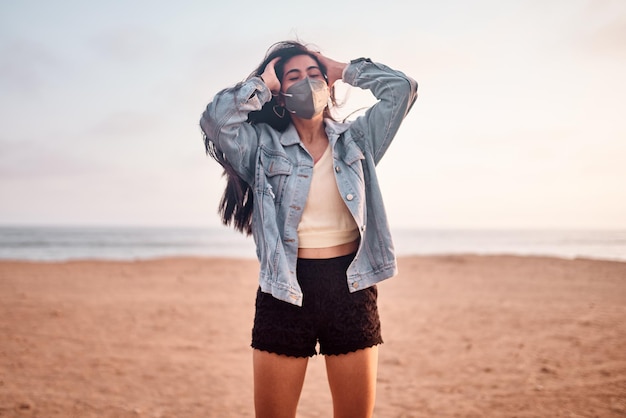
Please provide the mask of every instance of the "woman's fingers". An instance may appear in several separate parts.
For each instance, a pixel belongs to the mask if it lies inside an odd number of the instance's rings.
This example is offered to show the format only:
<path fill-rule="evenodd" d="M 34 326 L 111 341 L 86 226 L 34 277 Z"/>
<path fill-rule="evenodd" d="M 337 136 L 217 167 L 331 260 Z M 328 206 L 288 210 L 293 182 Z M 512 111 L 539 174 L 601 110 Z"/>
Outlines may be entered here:
<path fill-rule="evenodd" d="M 333 85 L 335 81 L 340 80 L 342 77 L 343 71 L 347 64 L 329 58 L 318 52 L 314 52 L 321 64 L 322 64 L 327 68 L 328 85 L 331 86 Z"/>
<path fill-rule="evenodd" d="M 270 61 L 266 66 L 261 76 L 264 81 L 266 85 L 274 95 L 278 94 L 281 86 L 275 71 L 275 66 L 276 62 L 281 58 L 277 57 Z"/>

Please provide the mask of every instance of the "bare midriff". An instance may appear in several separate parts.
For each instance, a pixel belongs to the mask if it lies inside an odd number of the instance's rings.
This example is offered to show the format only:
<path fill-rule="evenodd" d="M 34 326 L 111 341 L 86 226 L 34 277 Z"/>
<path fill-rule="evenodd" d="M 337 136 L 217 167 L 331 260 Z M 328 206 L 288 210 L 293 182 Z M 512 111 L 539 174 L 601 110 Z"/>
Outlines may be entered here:
<path fill-rule="evenodd" d="M 358 239 L 352 242 L 330 247 L 316 248 L 298 248 L 298 258 L 317 259 L 327 259 L 352 254 L 357 252 L 359 244 L 359 240 Z"/>

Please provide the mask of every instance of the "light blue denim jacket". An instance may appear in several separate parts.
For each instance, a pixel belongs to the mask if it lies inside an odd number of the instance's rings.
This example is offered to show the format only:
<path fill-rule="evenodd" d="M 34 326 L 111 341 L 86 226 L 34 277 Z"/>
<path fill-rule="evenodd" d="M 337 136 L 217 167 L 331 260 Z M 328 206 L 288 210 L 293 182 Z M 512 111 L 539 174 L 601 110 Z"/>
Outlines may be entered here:
<path fill-rule="evenodd" d="M 283 132 L 278 132 L 265 123 L 251 124 L 246 122 L 249 112 L 259 110 L 271 97 L 271 93 L 260 78 L 253 77 L 233 88 L 226 89 L 218 93 L 202 115 L 200 125 L 205 134 L 225 156 L 241 177 L 252 186 L 254 193 L 254 206 L 252 220 L 252 231 L 260 264 L 259 284 L 262 291 L 271 294 L 278 299 L 301 306 L 303 295 L 296 277 L 298 242 L 297 228 L 306 202 L 313 172 L 313 159 L 302 144 L 293 123 Z M 353 86 L 370 90 L 379 101 L 351 123 L 339 123 L 326 118 L 325 129 L 331 145 L 335 173 L 339 191 L 359 227 L 361 238 L 359 248 L 347 272 L 347 283 L 351 292 L 369 287 L 396 274 L 397 266 L 393 245 L 375 168 L 389 146 L 401 123 L 417 97 L 417 83 L 402 73 L 366 59 L 351 61 L 344 71 L 343 81 Z"/>

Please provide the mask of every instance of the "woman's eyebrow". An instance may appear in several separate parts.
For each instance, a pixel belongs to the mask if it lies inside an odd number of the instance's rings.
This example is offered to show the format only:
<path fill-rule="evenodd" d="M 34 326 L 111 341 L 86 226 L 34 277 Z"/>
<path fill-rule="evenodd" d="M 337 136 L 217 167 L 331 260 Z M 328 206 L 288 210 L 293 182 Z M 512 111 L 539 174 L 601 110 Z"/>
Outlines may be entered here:
<path fill-rule="evenodd" d="M 298 69 L 292 69 L 288 71 L 285 74 L 285 76 L 289 75 L 291 73 L 295 73 L 293 72 L 300 73 L 300 70 Z"/>
<path fill-rule="evenodd" d="M 291 73 L 295 72 L 299 73 L 301 72 L 300 69 L 295 68 L 290 70 L 285 73 L 285 76 L 289 75 Z M 306 71 L 309 71 L 313 69 L 319 70 L 321 71 L 319 67 L 315 65 L 313 65 L 308 67 L 307 67 Z"/>

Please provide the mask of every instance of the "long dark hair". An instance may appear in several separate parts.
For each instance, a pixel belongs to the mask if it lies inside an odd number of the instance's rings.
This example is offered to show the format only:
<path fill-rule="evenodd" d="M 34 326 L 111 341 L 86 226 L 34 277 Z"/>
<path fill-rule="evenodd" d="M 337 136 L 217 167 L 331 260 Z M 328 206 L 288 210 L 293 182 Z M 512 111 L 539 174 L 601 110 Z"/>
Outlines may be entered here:
<path fill-rule="evenodd" d="M 206 153 L 216 160 L 224 169 L 223 176 L 227 177 L 227 184 L 224 193 L 218 206 L 218 212 L 224 225 L 232 225 L 236 230 L 248 235 L 252 233 L 253 191 L 251 185 L 244 181 L 226 159 L 223 153 L 215 147 L 214 142 L 204 134 Z M 274 69 L 281 84 L 284 73 L 284 65 L 291 58 L 300 55 L 308 55 L 316 61 L 323 75 L 327 80 L 327 68 L 318 60 L 316 55 L 305 45 L 297 41 L 284 41 L 272 45 L 268 50 L 264 59 L 248 78 L 261 75 L 269 62 L 278 57 L 281 59 L 276 62 Z M 282 132 L 292 123 L 288 112 L 281 113 L 277 96 L 273 96 L 260 110 L 249 113 L 247 122 L 253 124 L 266 123 L 276 130 Z M 331 87 L 331 102 L 335 105 L 334 90 Z M 324 117 L 331 117 L 329 110 L 326 107 Z"/>

